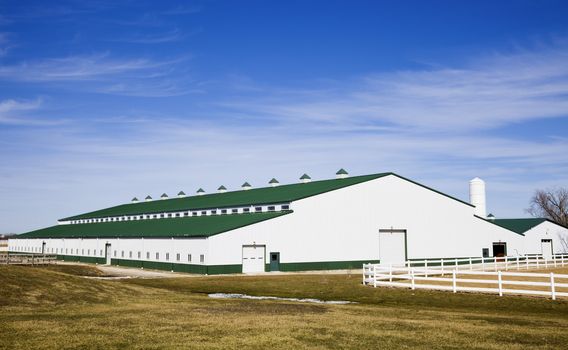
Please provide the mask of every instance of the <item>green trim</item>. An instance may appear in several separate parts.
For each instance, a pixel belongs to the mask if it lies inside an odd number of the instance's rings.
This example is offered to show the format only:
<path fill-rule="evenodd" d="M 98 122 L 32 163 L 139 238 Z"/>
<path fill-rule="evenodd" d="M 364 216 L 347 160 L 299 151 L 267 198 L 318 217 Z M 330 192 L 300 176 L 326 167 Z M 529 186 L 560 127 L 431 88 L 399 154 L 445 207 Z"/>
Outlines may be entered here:
<path fill-rule="evenodd" d="M 421 187 L 429 190 L 446 197 L 467 205 L 471 207 L 476 207 L 470 203 L 464 201 L 457 198 L 444 193 L 427 186 L 414 181 L 394 173 L 389 173 L 389 174 L 394 176 L 412 183 Z"/>
<path fill-rule="evenodd" d="M 500 224 L 497 219 L 491 220 L 486 219 L 477 215 L 475 215 L 473 216 L 479 219 L 480 219 L 497 226 L 505 229 L 522 236 L 526 236 L 525 235 L 523 232 L 517 230 L 513 227 L 509 227 L 505 225 Z M 544 218 L 543 221 L 545 221 Z"/>
<path fill-rule="evenodd" d="M 483 258 L 478 256 L 476 257 L 455 257 L 433 258 L 422 258 L 406 259 L 411 262 L 411 265 L 413 267 L 420 267 L 426 265 L 424 264 L 416 264 L 412 263 L 414 261 L 422 261 L 426 260 L 427 261 L 444 260 L 444 266 L 455 266 L 455 261 L 452 261 L 452 259 L 467 259 L 471 258 L 474 263 L 476 260 L 480 260 Z M 458 261 L 458 265 L 465 265 L 469 264 L 469 263 L 468 259 L 464 261 Z M 437 263 L 428 264 L 428 266 L 441 266 L 441 262 L 435 262 Z"/>
<path fill-rule="evenodd" d="M 65 255 L 56 255 L 56 259 L 59 260 L 73 262 L 80 262 L 96 264 L 103 264 L 107 263 L 105 258 L 97 257 L 81 256 Z"/>
<path fill-rule="evenodd" d="M 333 270 L 354 269 L 358 269 L 362 268 L 362 265 L 368 263 L 380 263 L 380 260 L 360 260 L 356 261 L 338 261 L 316 262 L 306 262 L 284 263 L 280 262 L 280 271 L 285 272 L 303 271 L 320 270 Z M 265 271 L 269 271 L 270 267 L 270 264 L 265 264 Z"/>

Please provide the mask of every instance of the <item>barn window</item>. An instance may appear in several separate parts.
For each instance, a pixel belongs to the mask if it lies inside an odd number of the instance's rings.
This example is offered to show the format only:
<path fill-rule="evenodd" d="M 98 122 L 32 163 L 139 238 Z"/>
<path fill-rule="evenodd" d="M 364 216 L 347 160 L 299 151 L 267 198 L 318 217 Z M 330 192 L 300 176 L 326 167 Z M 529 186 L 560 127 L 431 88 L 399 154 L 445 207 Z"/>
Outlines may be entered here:
<path fill-rule="evenodd" d="M 180 217 L 180 213 L 176 213 L 175 216 L 176 217 Z"/>
<path fill-rule="evenodd" d="M 258 212 L 262 212 L 262 207 L 255 207 L 255 211 Z"/>
<path fill-rule="evenodd" d="M 139 218 L 141 220 L 145 217 L 142 215 L 140 215 Z"/>
<path fill-rule="evenodd" d="M 101 248 L 100 253 L 99 255 L 102 256 L 103 255 L 103 251 Z"/>
<path fill-rule="evenodd" d="M 180 253 L 177 253 L 176 256 L 176 261 L 180 261 Z"/>
<path fill-rule="evenodd" d="M 211 215 L 216 215 L 217 214 L 217 210 L 211 210 Z"/>
<path fill-rule="evenodd" d="M 121 253 L 121 257 L 124 258 L 124 252 L 122 249 Z"/>
<path fill-rule="evenodd" d="M 84 249 L 81 250 L 81 255 L 84 255 Z"/>
<path fill-rule="evenodd" d="M 167 262 L 168 260 L 169 262 L 169 253 L 166 253 L 165 257 Z"/>
<path fill-rule="evenodd" d="M 147 252 L 146 257 L 147 260 L 151 259 L 150 258 L 150 252 Z"/>
<path fill-rule="evenodd" d="M 117 257 L 117 250 L 114 250 L 114 257 Z"/>
<path fill-rule="evenodd" d="M 207 215 L 207 211 L 201 211 L 201 215 Z"/>
<path fill-rule="evenodd" d="M 243 208 L 243 213 L 249 213 L 250 212 L 250 208 Z"/>
<path fill-rule="evenodd" d="M 189 212 L 185 212 L 184 215 L 185 216 L 189 216 Z"/>
<path fill-rule="evenodd" d="M 157 218 L 157 214 L 154 214 L 153 217 L 155 220 Z"/>
<path fill-rule="evenodd" d="M 172 214 L 170 213 L 166 215 L 168 216 L 166 217 L 171 218 L 172 216 Z"/>
<path fill-rule="evenodd" d="M 132 251 L 129 251 L 129 258 L 132 258 Z"/>
<path fill-rule="evenodd" d="M 275 206 L 268 206 L 268 211 L 275 211 Z"/>
<path fill-rule="evenodd" d="M 138 259 L 141 259 L 141 253 L 142 252 L 138 251 L 137 256 Z"/>
<path fill-rule="evenodd" d="M 164 218 L 164 214 L 160 214 L 160 218 Z M 171 215 L 171 214 L 170 213 L 170 215 Z"/>
<path fill-rule="evenodd" d="M 221 214 L 227 214 L 227 209 L 222 209 L 221 212 Z"/>
<path fill-rule="evenodd" d="M 234 214 L 238 213 L 238 209 L 232 209 L 232 213 Z"/>
<path fill-rule="evenodd" d="M 158 259 L 159 261 L 159 254 L 157 251 L 155 255 L 157 261 Z"/>
<path fill-rule="evenodd" d="M 87 256 L 90 255 L 90 249 L 88 249 L 87 252 Z"/>
<path fill-rule="evenodd" d="M 281 210 L 289 210 L 289 205 L 282 205 L 281 208 Z"/>
<path fill-rule="evenodd" d="M 200 263 L 204 263 L 204 256 L 202 253 L 200 256 Z"/>
<path fill-rule="evenodd" d="M 68 252 L 68 248 L 65 248 L 65 254 L 69 253 Z"/>
<path fill-rule="evenodd" d="M 191 262 L 192 260 L 192 255 L 190 254 L 188 254 L 188 262 Z"/>

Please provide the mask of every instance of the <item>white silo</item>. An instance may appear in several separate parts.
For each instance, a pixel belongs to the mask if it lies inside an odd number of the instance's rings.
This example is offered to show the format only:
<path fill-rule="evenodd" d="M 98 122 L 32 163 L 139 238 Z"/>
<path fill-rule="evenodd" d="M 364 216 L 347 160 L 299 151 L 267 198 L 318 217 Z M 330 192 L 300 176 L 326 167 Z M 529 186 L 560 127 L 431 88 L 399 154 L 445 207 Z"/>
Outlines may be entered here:
<path fill-rule="evenodd" d="M 475 206 L 474 213 L 478 216 L 483 217 L 481 218 L 486 218 L 486 200 L 485 187 L 485 183 L 481 178 L 476 177 L 470 181 L 470 203 Z"/>

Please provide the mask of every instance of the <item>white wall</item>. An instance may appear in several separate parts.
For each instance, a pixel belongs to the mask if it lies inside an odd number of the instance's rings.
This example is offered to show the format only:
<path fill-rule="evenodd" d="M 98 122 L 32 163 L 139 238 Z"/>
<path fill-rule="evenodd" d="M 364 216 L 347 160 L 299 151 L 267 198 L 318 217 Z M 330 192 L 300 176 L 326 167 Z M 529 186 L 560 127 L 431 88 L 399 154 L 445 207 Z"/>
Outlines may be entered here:
<path fill-rule="evenodd" d="M 210 237 L 211 264 L 240 264 L 242 245 L 254 244 L 266 246 L 266 252 L 280 252 L 280 263 L 297 262 L 379 260 L 379 229 L 407 229 L 408 259 L 427 258 L 481 256 L 483 247 L 491 248 L 492 241 L 507 241 L 509 253 L 512 249 L 523 250 L 518 235 L 474 216 L 474 208 L 395 176 L 389 176 L 293 202 L 294 213 L 222 234 Z"/>
<path fill-rule="evenodd" d="M 164 262 L 173 262 L 178 263 L 176 254 L 180 254 L 180 263 L 200 264 L 200 255 L 204 255 L 205 264 L 207 263 L 208 255 L 208 242 L 206 238 L 160 239 L 147 239 L 137 238 L 133 239 L 9 239 L 9 251 L 32 253 L 41 253 L 41 248 L 44 241 L 46 244 L 46 254 L 54 254 L 76 256 L 105 257 L 105 244 L 111 243 L 111 254 L 113 259 L 142 260 Z M 192 262 L 188 261 L 188 254 L 191 254 Z M 146 259 L 148 251 L 150 254 L 150 259 Z M 141 252 L 141 257 L 138 259 L 138 252 Z M 159 253 L 159 258 L 156 260 L 156 253 Z M 166 253 L 169 253 L 169 259 L 166 259 Z"/>
<path fill-rule="evenodd" d="M 565 236 L 568 240 L 568 229 L 554 223 L 546 221 L 525 232 L 525 249 L 528 254 L 541 254 L 541 239 L 552 239 L 553 247 L 554 254 L 567 253 L 567 251 L 564 251 L 562 244 L 560 241 L 560 236 Z"/>

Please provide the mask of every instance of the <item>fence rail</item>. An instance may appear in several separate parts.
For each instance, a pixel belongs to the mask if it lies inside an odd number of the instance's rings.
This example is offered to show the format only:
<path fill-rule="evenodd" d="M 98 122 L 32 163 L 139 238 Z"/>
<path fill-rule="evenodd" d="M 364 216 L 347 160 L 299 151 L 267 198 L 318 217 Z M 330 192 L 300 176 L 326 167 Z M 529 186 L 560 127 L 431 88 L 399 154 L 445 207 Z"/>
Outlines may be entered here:
<path fill-rule="evenodd" d="M 494 293 L 500 296 L 504 294 L 519 294 L 549 296 L 554 300 L 558 297 L 568 297 L 568 275 L 551 273 L 509 272 L 509 270 L 517 270 L 546 268 L 568 266 L 568 255 L 554 255 L 549 257 L 537 256 L 527 256 L 488 258 L 441 259 L 437 260 L 409 261 L 403 264 L 363 264 L 363 285 L 401 287 L 415 289 L 425 289 L 446 290 L 456 292 L 460 291 Z"/>
<path fill-rule="evenodd" d="M 52 264 L 56 263 L 56 255 L 32 254 L 18 254 L 11 253 L 7 254 L 0 254 L 0 265 L 33 265 L 31 266 L 40 265 L 45 265 Z"/>

